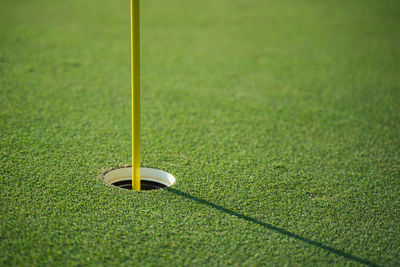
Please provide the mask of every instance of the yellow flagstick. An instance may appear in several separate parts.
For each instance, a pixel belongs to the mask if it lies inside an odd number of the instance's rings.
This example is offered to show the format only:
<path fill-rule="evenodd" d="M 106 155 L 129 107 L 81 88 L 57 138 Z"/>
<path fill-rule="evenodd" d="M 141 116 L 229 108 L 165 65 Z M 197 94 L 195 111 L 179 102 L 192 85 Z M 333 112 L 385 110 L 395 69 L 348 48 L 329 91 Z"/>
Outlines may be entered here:
<path fill-rule="evenodd" d="M 140 190 L 141 185 L 140 184 L 140 38 L 139 15 L 139 0 L 131 0 L 131 14 L 130 12 L 131 18 L 131 78 L 132 86 L 131 90 L 132 100 L 132 186 L 133 190 Z"/>

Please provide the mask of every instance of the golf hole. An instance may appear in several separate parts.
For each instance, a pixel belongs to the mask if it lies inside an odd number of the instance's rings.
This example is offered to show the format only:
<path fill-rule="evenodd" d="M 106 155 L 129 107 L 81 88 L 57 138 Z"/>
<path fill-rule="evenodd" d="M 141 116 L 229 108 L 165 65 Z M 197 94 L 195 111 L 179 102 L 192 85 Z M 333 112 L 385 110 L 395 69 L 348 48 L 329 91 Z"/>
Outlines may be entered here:
<path fill-rule="evenodd" d="M 140 168 L 141 178 L 141 190 L 153 190 L 165 188 L 170 186 L 174 184 L 176 180 L 172 174 L 159 170 L 151 168 Z M 132 190 L 132 167 L 123 167 L 109 171 L 104 174 L 104 180 L 107 184 L 118 187 L 124 189 Z"/>

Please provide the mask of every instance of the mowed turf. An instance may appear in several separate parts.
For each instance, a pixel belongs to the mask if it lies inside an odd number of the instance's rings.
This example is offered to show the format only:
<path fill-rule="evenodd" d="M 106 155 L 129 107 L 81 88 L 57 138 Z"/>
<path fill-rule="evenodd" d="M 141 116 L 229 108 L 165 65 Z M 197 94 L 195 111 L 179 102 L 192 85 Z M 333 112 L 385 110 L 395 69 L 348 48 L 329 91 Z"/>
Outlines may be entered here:
<path fill-rule="evenodd" d="M 105 185 L 99 177 L 105 169 L 131 163 L 130 138 L 130 25 L 128 0 L 12 1 L 0 0 L 0 23 L 1 152 L 0 161 L 0 265 L 127 265 L 148 266 L 215 265 L 374 265 L 397 266 L 400 262 L 400 2 L 386 0 L 347 1 L 287 0 L 280 1 L 258 0 L 141 0 L 142 60 L 142 166 L 162 169 L 175 175 L 177 182 L 171 189 L 138 193 Z"/>

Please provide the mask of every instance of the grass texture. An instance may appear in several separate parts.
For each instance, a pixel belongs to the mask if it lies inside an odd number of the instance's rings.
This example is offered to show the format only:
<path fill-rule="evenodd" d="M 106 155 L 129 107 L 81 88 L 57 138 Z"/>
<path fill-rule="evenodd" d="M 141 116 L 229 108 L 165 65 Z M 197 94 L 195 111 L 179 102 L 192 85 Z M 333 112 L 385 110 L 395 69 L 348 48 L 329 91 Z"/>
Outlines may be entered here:
<path fill-rule="evenodd" d="M 329 265 L 371 265 L 400 266 L 400 2 L 387 0 L 340 0 L 336 1 L 296 0 L 271 1 L 267 0 L 154 0 L 141 2 L 142 58 L 142 166 L 162 169 L 175 175 L 178 182 L 168 190 L 136 193 L 105 185 L 99 178 L 103 170 L 131 162 L 130 139 L 130 25 L 128 0 L 10 1 L 0 0 L 0 87 L 1 91 L 0 186 L 0 266 L 114 265 L 119 266 L 194 266 Z"/>

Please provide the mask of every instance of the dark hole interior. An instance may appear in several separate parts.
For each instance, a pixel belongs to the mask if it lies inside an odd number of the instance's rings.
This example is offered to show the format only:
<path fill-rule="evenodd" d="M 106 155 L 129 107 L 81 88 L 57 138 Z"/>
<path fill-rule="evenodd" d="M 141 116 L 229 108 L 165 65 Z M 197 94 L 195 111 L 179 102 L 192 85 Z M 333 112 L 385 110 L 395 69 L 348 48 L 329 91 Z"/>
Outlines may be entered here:
<path fill-rule="evenodd" d="M 156 182 L 153 181 L 141 180 L 141 190 L 152 190 L 161 189 L 166 187 L 166 185 Z M 125 189 L 132 190 L 132 180 L 125 180 L 117 182 L 116 182 L 111 185 L 116 186 Z"/>

